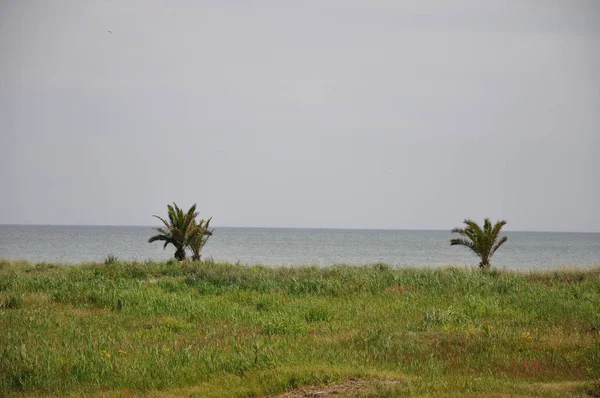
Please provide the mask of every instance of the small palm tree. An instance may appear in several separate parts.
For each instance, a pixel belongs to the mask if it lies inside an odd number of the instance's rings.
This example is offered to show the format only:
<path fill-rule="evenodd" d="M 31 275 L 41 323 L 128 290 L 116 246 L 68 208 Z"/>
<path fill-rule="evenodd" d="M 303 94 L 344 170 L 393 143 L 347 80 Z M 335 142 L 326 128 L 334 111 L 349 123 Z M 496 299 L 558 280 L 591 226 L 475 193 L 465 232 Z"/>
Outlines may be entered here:
<path fill-rule="evenodd" d="M 185 248 L 188 246 L 195 233 L 196 203 L 186 213 L 173 202 L 173 206 L 167 204 L 168 210 L 168 221 L 156 215 L 153 215 L 164 223 L 165 228 L 153 228 L 159 233 L 148 240 L 149 244 L 155 241 L 164 241 L 164 248 L 171 244 L 176 248 L 174 256 L 177 260 L 181 261 L 185 260 L 186 256 Z"/>
<path fill-rule="evenodd" d="M 202 249 L 206 243 L 209 237 L 212 236 L 214 230 L 209 230 L 210 221 L 212 220 L 212 217 L 207 220 L 201 219 L 197 225 L 194 219 L 194 232 L 191 238 L 188 246 L 192 251 L 192 261 L 200 261 L 201 257 L 200 253 Z"/>
<path fill-rule="evenodd" d="M 467 247 L 480 257 L 481 261 L 478 266 L 483 270 L 489 269 L 491 265 L 490 260 L 492 256 L 499 247 L 506 242 L 508 238 L 504 236 L 498 239 L 500 231 L 507 221 L 497 221 L 493 228 L 489 218 L 485 218 L 483 228 L 473 221 L 468 219 L 463 220 L 467 228 L 454 228 L 451 233 L 457 233 L 466 238 L 452 238 L 450 244 L 453 245 L 462 245 Z"/>

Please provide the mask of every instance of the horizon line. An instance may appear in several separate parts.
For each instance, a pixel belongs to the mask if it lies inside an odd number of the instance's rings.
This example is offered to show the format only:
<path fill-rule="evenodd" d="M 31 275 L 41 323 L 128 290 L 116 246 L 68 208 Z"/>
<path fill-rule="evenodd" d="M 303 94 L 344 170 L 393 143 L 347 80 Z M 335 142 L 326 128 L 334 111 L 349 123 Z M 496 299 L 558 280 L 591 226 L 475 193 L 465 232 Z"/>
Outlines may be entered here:
<path fill-rule="evenodd" d="M 346 230 L 369 231 L 434 231 L 438 232 L 443 231 L 451 232 L 451 229 L 427 228 L 372 228 L 350 227 L 297 227 L 267 226 L 221 226 L 215 225 L 214 228 L 233 228 L 256 229 L 281 229 L 322 230 Z M 157 225 L 151 225 L 97 224 L 45 224 L 25 223 L 21 224 L 13 223 L 0 223 L 0 226 L 40 226 L 69 227 L 124 227 L 147 228 L 155 228 Z M 519 232 L 542 233 L 575 233 L 598 234 L 600 231 L 552 230 L 504 230 L 504 232 Z"/>

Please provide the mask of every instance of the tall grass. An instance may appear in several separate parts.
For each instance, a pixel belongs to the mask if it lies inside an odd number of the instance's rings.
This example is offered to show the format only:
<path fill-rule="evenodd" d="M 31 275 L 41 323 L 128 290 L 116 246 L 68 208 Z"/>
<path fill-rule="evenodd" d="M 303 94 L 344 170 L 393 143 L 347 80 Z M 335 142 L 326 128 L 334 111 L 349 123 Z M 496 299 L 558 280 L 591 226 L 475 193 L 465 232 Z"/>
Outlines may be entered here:
<path fill-rule="evenodd" d="M 143 394 L 154 390 L 201 396 L 251 396 L 272 395 L 311 385 L 322 385 L 360 379 L 373 381 L 358 395 L 370 396 L 427 395 L 431 396 L 488 395 L 501 392 L 529 396 L 584 396 L 598 386 L 592 382 L 600 378 L 600 268 L 523 273 L 494 271 L 488 273 L 454 268 L 424 269 L 395 269 L 380 263 L 370 267 L 350 266 L 279 268 L 207 262 L 127 263 L 116 260 L 102 264 L 71 266 L 0 261 L 0 396 L 19 394 L 58 395 L 100 392 L 105 395 Z"/>

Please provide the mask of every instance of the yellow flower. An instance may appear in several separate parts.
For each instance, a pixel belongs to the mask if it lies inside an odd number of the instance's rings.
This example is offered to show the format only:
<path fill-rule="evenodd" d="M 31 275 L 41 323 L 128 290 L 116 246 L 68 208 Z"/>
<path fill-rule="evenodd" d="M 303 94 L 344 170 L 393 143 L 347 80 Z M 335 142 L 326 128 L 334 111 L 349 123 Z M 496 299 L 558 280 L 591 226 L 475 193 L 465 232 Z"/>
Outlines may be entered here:
<path fill-rule="evenodd" d="M 532 340 L 533 338 L 531 334 L 529 333 L 531 332 L 522 332 L 521 334 L 521 338 L 525 340 Z"/>
<path fill-rule="evenodd" d="M 128 353 L 124 350 L 119 349 L 118 352 L 119 353 L 122 355 L 126 355 Z"/>
<path fill-rule="evenodd" d="M 165 347 L 163 349 L 164 352 L 170 352 L 170 349 Z"/>

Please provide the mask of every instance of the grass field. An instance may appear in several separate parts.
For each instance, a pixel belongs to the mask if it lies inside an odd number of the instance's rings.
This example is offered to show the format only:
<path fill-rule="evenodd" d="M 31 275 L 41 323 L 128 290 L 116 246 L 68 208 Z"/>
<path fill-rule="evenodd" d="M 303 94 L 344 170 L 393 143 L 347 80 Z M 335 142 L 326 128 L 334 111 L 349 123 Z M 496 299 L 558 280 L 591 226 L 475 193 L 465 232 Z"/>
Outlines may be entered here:
<path fill-rule="evenodd" d="M 543 397 L 600 396 L 600 268 L 523 273 L 503 271 L 483 272 L 456 268 L 422 269 L 395 269 L 380 263 L 369 267 L 342 266 L 285 268 L 251 267 L 219 263 L 122 263 L 73 266 L 0 261 L 0 395 L 129 397 L 134 396 L 280 396 L 284 397 L 327 396 L 395 397 L 400 396 Z"/>

